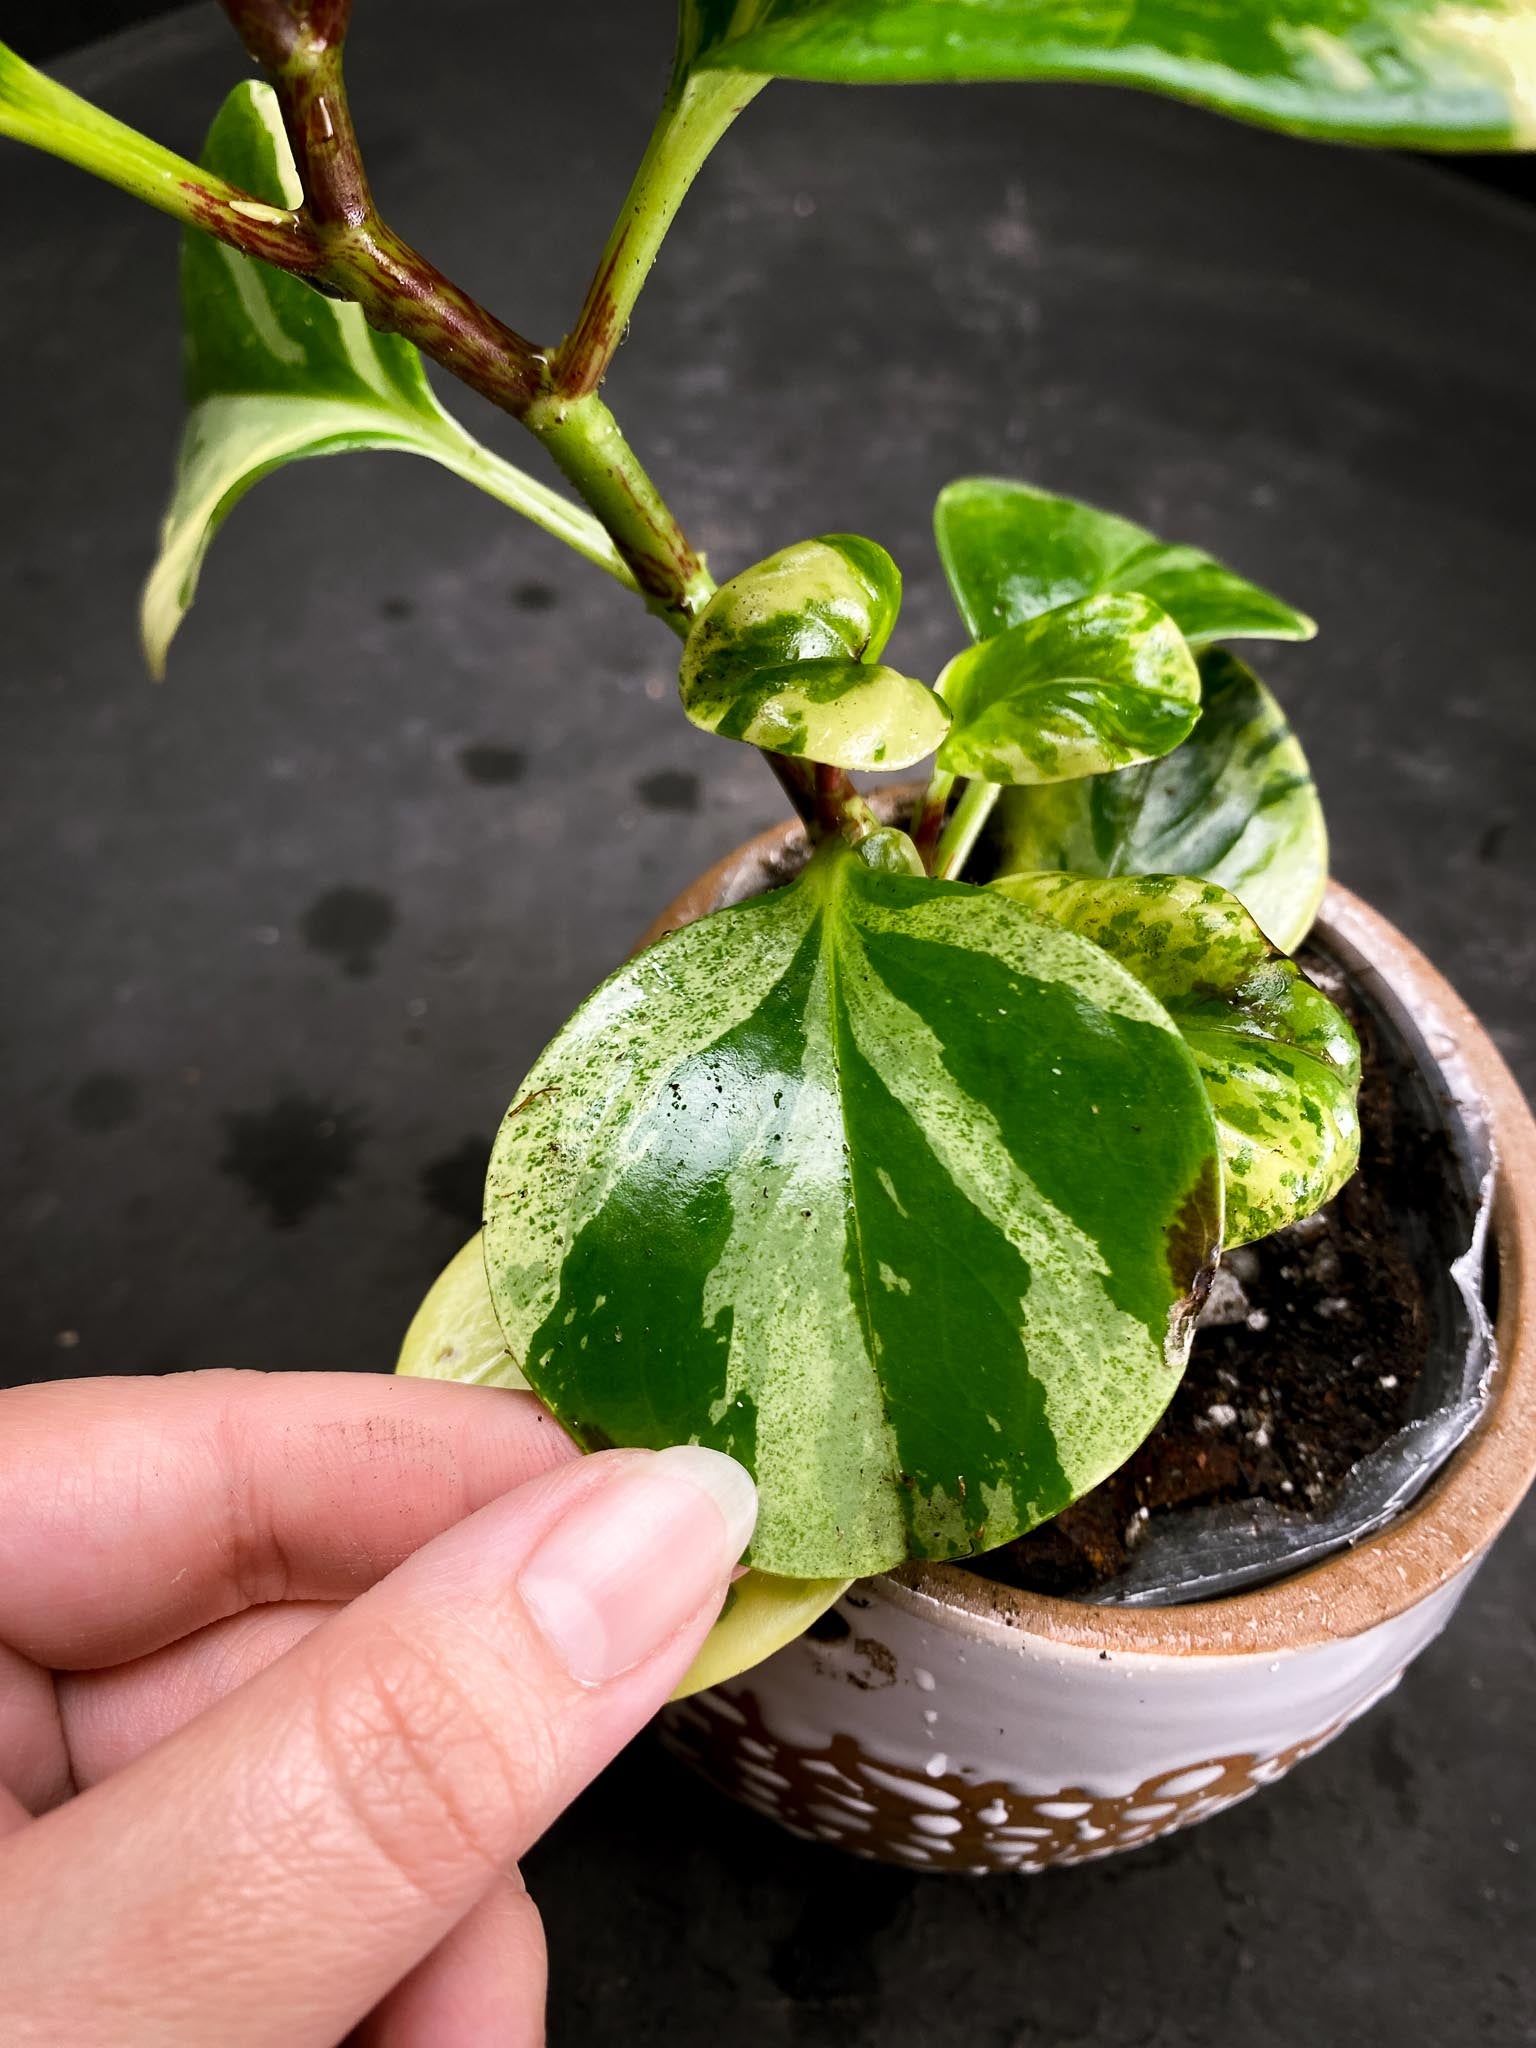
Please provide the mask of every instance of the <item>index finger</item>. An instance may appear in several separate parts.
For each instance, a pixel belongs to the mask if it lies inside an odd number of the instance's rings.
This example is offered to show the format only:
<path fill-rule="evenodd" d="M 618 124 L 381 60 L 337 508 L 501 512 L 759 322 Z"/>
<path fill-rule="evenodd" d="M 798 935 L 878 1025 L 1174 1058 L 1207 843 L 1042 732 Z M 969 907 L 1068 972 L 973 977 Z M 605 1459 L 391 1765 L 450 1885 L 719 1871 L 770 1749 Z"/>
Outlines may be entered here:
<path fill-rule="evenodd" d="M 350 1374 L 271 1374 L 219 1371 L 153 1378 L 55 1382 L 0 1392 L 0 1640 L 52 1669 L 91 1669 L 149 1653 L 211 1622 L 271 1600 L 347 1599 L 364 1590 L 438 1533 L 576 1450 L 530 1395 L 433 1381 Z"/>

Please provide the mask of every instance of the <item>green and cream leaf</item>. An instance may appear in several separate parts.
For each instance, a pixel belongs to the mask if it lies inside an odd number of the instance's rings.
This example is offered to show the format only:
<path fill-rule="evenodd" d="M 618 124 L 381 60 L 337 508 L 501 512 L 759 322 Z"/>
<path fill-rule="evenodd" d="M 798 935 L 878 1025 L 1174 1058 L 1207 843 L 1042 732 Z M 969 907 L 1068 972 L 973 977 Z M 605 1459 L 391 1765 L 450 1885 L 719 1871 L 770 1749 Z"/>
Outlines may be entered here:
<path fill-rule="evenodd" d="M 1275 946 L 1292 952 L 1311 928 L 1327 882 L 1328 846 L 1321 804 L 1303 751 L 1273 696 L 1243 663 L 1220 649 L 1201 658 L 1202 708 L 1198 724 L 1183 745 L 1154 763 L 1073 782 L 1003 792 L 995 825 L 1002 875 L 1057 869 L 1096 875 L 1185 873 L 1218 882 L 1237 896 Z"/>
<path fill-rule="evenodd" d="M 485 1266 L 483 1235 L 478 1232 L 444 1269 L 420 1305 L 403 1342 L 395 1370 L 400 1376 L 437 1379 L 515 1390 L 527 1390 L 527 1381 L 512 1359 L 492 1304 Z M 786 1579 L 750 1570 L 729 1590 L 725 1606 L 673 1697 L 677 1699 L 740 1674 L 800 1634 L 847 1590 L 847 1579 Z"/>
<path fill-rule="evenodd" d="M 1260 8 L 1245 0 L 1145 0 L 1132 11 L 1119 0 L 684 0 L 684 50 L 699 64 L 779 76 L 856 83 L 903 83 L 995 79 L 1073 79 L 1140 86 L 1293 132 L 1380 144 L 1499 150 L 1536 144 L 1536 11 L 1529 0 L 1284 0 Z"/>
<path fill-rule="evenodd" d="M 690 631 L 680 666 L 680 690 L 687 717 L 705 730 L 784 754 L 846 769 L 900 769 L 931 753 L 948 727 L 948 713 L 926 684 L 878 661 L 899 612 L 901 585 L 897 567 L 883 548 L 857 535 L 830 535 L 792 545 L 736 576 L 714 593 Z"/>
<path fill-rule="evenodd" d="M 1018 876 L 992 884 L 1001 893 L 1105 947 L 1159 999 L 1183 1034 L 1201 1071 L 1215 1113 L 1221 1140 L 1228 1244 L 1254 1241 L 1314 1212 L 1337 1192 L 1359 1163 L 1359 1050 L 1354 1032 L 1334 1004 L 1269 943 L 1237 898 L 1218 885 L 1183 876 L 1089 877 L 1056 873 Z"/>
<path fill-rule="evenodd" d="M 1196 662 L 1179 628 L 1157 604 L 1140 595 L 1099 595 L 1052 609 L 961 650 L 941 675 L 938 686 L 954 720 L 937 756 L 941 770 L 1001 784 L 1037 784 L 1079 778 L 1165 754 L 1189 735 L 1199 714 L 1200 684 Z"/>
<path fill-rule="evenodd" d="M 740 1457 L 758 1478 L 762 1509 L 750 1562 L 785 1577 L 840 1578 L 881 1570 L 908 1556 L 954 1556 L 993 1546 L 1052 1514 L 1121 1463 L 1156 1421 L 1183 1369 L 1191 1291 L 1220 1239 L 1220 1171 L 1211 1109 L 1190 1051 L 1157 1001 L 1100 948 L 994 893 L 873 871 L 845 847 L 831 846 L 793 884 L 674 933 L 624 967 L 573 1016 L 530 1073 L 497 1137 L 487 1189 L 487 1260 L 495 1305 L 512 1352 L 551 1409 L 585 1445 L 702 1442 Z"/>
<path fill-rule="evenodd" d="M 420 356 L 408 342 L 370 330 L 361 311 L 193 230 L 182 238 L 182 294 L 188 414 L 158 556 L 143 595 L 140 626 L 151 671 L 162 674 L 171 640 L 193 600 L 202 562 L 214 534 L 240 498 L 259 478 L 294 460 L 356 450 L 385 449 L 427 456 L 545 527 L 626 583 L 634 581 L 595 519 L 473 440 L 439 404 L 429 387 Z M 234 88 L 214 122 L 202 158 L 205 167 L 280 207 L 295 207 L 303 197 L 271 88 L 251 81 Z"/>
<path fill-rule="evenodd" d="M 1137 592 L 1151 599 L 1169 614 L 1193 647 L 1233 638 L 1309 639 L 1317 630 L 1312 620 L 1194 546 L 1165 543 L 1144 528 L 1114 514 L 1010 480 L 967 477 L 945 487 L 935 505 L 935 531 L 940 555 L 961 616 L 974 637 L 985 638 L 1078 598 L 1104 592 Z"/>

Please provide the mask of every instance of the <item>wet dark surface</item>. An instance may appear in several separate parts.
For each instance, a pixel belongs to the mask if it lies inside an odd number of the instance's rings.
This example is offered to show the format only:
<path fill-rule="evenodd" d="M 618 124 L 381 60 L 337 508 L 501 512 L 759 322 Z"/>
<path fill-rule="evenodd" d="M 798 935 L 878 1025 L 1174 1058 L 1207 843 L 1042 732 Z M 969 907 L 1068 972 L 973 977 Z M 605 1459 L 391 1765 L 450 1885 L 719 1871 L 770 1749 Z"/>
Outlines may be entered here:
<path fill-rule="evenodd" d="M 203 1364 L 384 1369 L 418 1294 L 465 1233 L 484 1144 L 537 1047 L 688 875 L 780 812 L 774 784 L 751 754 L 689 730 L 674 705 L 670 637 L 586 565 L 428 465 L 380 455 L 307 465 L 261 484 L 219 539 L 163 688 L 143 680 L 132 628 L 178 427 L 173 236 L 163 223 L 62 167 L 3 150 L 0 276 L 3 797 L 5 1372 L 14 1379 Z M 1527 1084 L 1536 1079 L 1531 562 L 1536 533 L 1536 229 L 1518 208 L 1416 165 L 1292 144 L 1128 95 L 1047 90 L 853 93 L 777 87 L 749 113 L 688 204 L 609 393 L 719 571 L 817 530 L 868 530 L 897 553 L 910 595 L 891 658 L 930 673 L 956 639 L 926 529 L 934 490 L 952 474 L 994 468 L 1079 493 L 1217 549 L 1323 619 L 1319 644 L 1265 657 L 1329 797 L 1338 871 L 1418 939 L 1481 1011 Z M 1527 1512 L 1484 1570 L 1455 1623 L 1389 1703 L 1277 1790 L 1171 1844 L 1071 1874 L 978 1884 L 884 1873 L 795 1842 L 712 1798 L 641 1744 L 529 1859 L 553 1943 L 556 2042 L 962 2043 L 971 2048 L 1512 2044 L 1536 2040 L 1534 1518 Z M 661 1 L 589 15 L 438 4 L 427 46 L 412 49 L 405 0 L 373 0 L 348 69 L 383 205 L 442 264 L 534 334 L 562 327 L 645 135 L 669 31 Z M 241 67 L 212 9 L 73 59 L 69 80 L 186 150 Z M 539 175 L 548 210 L 513 205 L 519 178 Z"/>

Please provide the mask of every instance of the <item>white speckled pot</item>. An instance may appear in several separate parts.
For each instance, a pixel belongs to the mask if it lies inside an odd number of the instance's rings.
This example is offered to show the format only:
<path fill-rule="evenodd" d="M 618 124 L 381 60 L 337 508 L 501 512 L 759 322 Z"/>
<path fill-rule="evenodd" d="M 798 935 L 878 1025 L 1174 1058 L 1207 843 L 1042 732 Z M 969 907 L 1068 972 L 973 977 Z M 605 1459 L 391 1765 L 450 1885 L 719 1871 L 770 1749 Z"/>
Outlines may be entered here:
<path fill-rule="evenodd" d="M 907 1866 L 981 1873 L 1077 1862 L 1142 1843 L 1212 1814 L 1282 1775 L 1382 1697 L 1445 1624 L 1480 1560 L 1536 1475 L 1536 1326 L 1527 1292 L 1536 1273 L 1536 1127 L 1512 1078 L 1475 1017 L 1396 929 L 1344 890 L 1330 888 L 1319 934 L 1419 1046 L 1461 1142 L 1497 1166 L 1493 1229 L 1498 1270 L 1499 1366 L 1485 1419 L 1420 1499 L 1384 1532 L 1277 1585 L 1188 1607 L 1115 1609 L 1014 1592 L 950 1566 L 920 1566 L 854 1586 L 823 1624 L 744 1676 L 667 1709 L 661 1728 L 667 1745 L 723 1789 L 796 1832 Z M 648 938 L 778 881 L 792 827 L 762 835 L 710 871 L 659 918 Z"/>

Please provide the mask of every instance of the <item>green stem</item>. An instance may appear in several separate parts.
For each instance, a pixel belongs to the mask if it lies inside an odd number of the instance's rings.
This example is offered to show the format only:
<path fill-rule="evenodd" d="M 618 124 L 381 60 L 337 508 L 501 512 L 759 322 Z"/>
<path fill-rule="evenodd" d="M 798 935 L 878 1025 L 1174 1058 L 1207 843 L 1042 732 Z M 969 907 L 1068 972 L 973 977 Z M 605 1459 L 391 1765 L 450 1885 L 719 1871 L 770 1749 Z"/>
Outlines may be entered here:
<path fill-rule="evenodd" d="M 669 92 L 646 151 L 599 262 L 574 328 L 553 355 L 552 386 L 564 398 L 578 399 L 596 391 L 614 355 L 663 240 L 699 169 L 734 119 L 768 82 L 765 76 L 722 70 L 691 74 Z"/>
<path fill-rule="evenodd" d="M 381 330 L 395 332 L 531 429 L 572 482 L 594 518 L 488 451 L 469 448 L 442 451 L 459 474 L 539 524 L 642 596 L 682 636 L 714 589 L 713 580 L 605 406 L 590 388 L 576 396 L 553 390 L 550 359 L 480 306 L 387 228 L 374 209 L 347 101 L 341 63 L 351 0 L 223 0 L 227 11 L 277 91 L 307 200 L 299 212 L 261 202 L 151 141 L 37 72 L 0 43 L 0 133 L 52 152 L 242 251 L 354 300 Z M 671 219 L 711 146 L 765 80 L 719 72 L 674 89 L 563 360 L 579 386 L 601 377 Z M 814 837 L 841 830 L 856 841 L 874 827 L 873 815 L 842 772 L 770 755 L 770 763 Z"/>
<path fill-rule="evenodd" d="M 263 202 L 132 129 L 33 68 L 0 42 L 0 133 L 50 154 L 112 184 L 185 225 L 199 227 L 243 252 L 305 277 L 321 268 L 321 250 L 309 223 L 296 212 Z"/>
<path fill-rule="evenodd" d="M 478 443 L 434 439 L 431 452 L 443 466 L 529 519 L 629 589 L 638 592 L 637 580 L 599 519 Z"/>
<path fill-rule="evenodd" d="M 1000 785 L 977 778 L 966 783 L 954 810 L 939 839 L 933 864 L 933 872 L 938 879 L 954 880 L 963 868 L 1001 792 Z"/>
<path fill-rule="evenodd" d="M 550 397 L 537 400 L 523 416 L 523 424 L 536 435 L 612 539 L 650 607 L 683 634 L 714 590 L 714 583 L 602 399 L 593 393 L 573 401 Z"/>
<path fill-rule="evenodd" d="M 628 443 L 611 411 L 595 392 L 574 400 L 544 399 L 523 416 L 523 424 L 539 438 L 609 534 L 649 608 L 684 638 L 716 587 L 702 558 L 694 552 L 674 515 Z M 814 841 L 843 832 L 855 841 L 876 825 L 875 819 L 844 773 L 765 751 L 764 756 Z"/>

